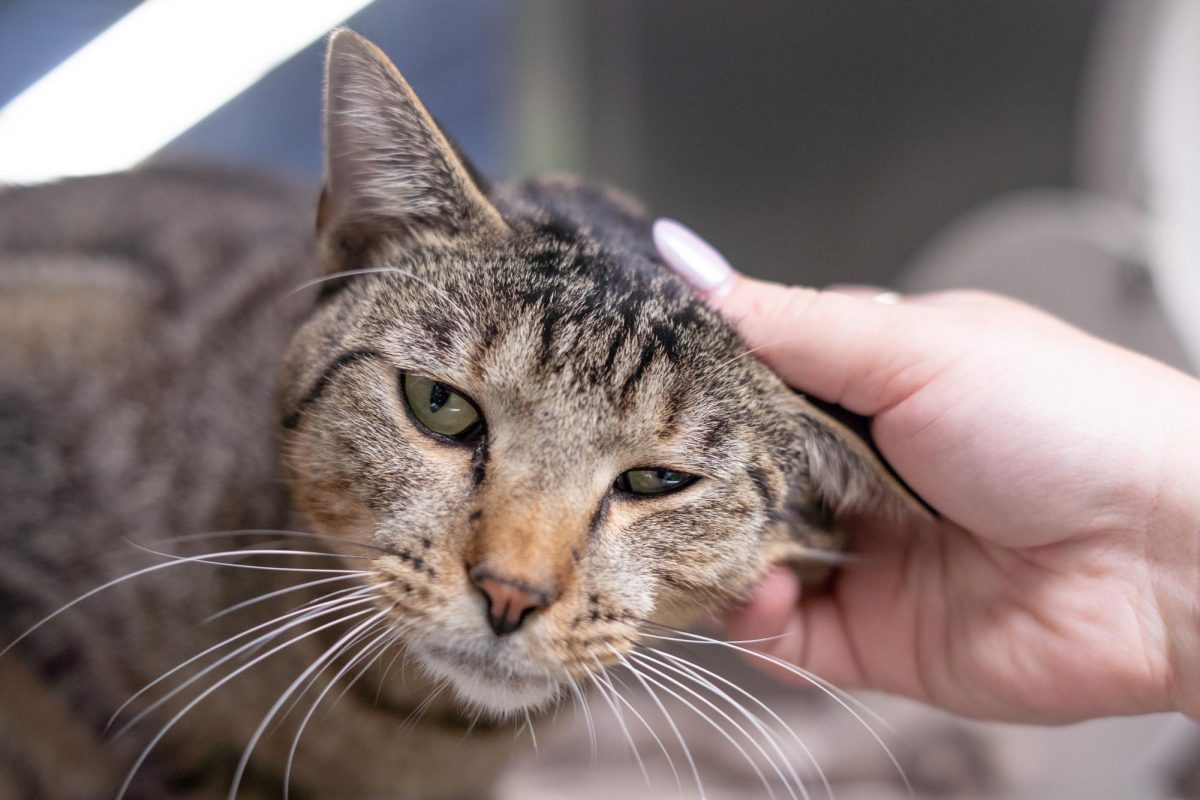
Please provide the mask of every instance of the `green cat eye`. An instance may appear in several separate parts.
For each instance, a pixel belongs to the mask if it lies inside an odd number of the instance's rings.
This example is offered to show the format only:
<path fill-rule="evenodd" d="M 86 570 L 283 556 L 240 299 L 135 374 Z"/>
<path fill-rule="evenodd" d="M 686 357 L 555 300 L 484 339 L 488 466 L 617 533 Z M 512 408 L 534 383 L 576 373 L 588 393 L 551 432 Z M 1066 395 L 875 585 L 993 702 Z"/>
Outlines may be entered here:
<path fill-rule="evenodd" d="M 483 424 L 482 416 L 476 406 L 462 394 L 443 383 L 415 375 L 403 374 L 400 379 L 406 403 L 416 421 L 432 432 L 447 437 L 463 441 L 473 439 L 482 430 Z"/>
<path fill-rule="evenodd" d="M 640 468 L 627 471 L 619 476 L 615 483 L 615 488 L 624 493 L 636 495 L 661 495 L 682 489 L 696 480 L 697 476 L 674 470 L 663 468 Z"/>

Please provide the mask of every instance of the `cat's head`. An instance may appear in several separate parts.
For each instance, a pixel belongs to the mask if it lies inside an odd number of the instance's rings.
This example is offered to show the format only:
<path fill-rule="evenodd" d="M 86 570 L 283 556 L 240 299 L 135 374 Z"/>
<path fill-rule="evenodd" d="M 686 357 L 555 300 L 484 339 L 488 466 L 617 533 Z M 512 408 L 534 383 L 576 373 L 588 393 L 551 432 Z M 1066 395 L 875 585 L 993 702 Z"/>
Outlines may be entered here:
<path fill-rule="evenodd" d="M 649 620 L 677 623 L 742 595 L 771 563 L 819 557 L 837 546 L 828 509 L 885 495 L 888 481 L 863 445 L 787 387 L 749 354 L 734 332 L 656 259 L 644 219 L 625 202 L 598 190 L 555 180 L 489 190 L 475 177 L 383 54 L 363 38 L 342 30 L 330 42 L 327 91 L 327 182 L 318 219 L 321 251 L 330 272 L 363 271 L 327 282 L 325 294 L 288 351 L 281 395 L 284 455 L 297 505 L 315 530 L 380 548 L 370 565 L 411 659 L 452 684 L 461 700 L 497 714 L 542 705 L 570 681 L 614 663 L 633 646 Z"/>

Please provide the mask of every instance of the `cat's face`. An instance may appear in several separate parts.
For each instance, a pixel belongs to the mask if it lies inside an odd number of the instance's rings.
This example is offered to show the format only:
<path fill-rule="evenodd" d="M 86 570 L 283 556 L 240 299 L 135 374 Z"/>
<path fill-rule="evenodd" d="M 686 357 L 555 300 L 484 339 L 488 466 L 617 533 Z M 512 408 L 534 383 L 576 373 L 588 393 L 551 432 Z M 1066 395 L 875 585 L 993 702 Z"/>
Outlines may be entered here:
<path fill-rule="evenodd" d="M 616 202 L 549 183 L 487 200 L 386 58 L 357 35 L 341 31 L 331 42 L 328 117 L 329 177 L 320 220 L 324 252 L 331 270 L 376 270 L 346 278 L 320 303 L 288 352 L 282 393 L 283 451 L 297 504 L 315 530 L 375 547 L 370 568 L 410 659 L 451 684 L 462 701 L 497 714 L 539 706 L 632 649 L 649 620 L 676 622 L 742 594 L 771 562 L 830 544 L 833 536 L 801 512 L 819 496 L 830 501 L 873 484 L 861 452 L 752 358 L 729 328 L 656 262 L 636 219 Z"/>

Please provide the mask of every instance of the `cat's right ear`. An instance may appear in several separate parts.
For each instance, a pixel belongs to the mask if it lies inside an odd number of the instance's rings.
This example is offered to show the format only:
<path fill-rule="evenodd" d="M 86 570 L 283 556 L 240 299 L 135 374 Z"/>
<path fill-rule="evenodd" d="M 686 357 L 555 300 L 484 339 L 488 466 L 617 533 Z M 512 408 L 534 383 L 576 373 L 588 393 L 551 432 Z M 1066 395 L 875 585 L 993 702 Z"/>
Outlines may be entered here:
<path fill-rule="evenodd" d="M 328 269 L 347 269 L 347 262 L 384 239 L 403 243 L 435 237 L 504 235 L 508 227 L 472 178 L 471 173 L 394 65 L 374 44 L 352 30 L 340 29 L 331 34 L 327 53 L 325 99 L 326 181 L 318 211 L 317 228 Z"/>

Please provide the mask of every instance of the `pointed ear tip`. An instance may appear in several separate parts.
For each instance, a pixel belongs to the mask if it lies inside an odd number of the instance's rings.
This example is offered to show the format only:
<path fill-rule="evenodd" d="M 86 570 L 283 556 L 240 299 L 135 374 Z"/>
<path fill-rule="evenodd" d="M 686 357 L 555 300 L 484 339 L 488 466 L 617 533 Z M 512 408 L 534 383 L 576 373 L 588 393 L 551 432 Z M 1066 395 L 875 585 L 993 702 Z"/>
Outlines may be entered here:
<path fill-rule="evenodd" d="M 385 73 L 395 78 L 402 88 L 407 86 L 401 74 L 389 57 L 380 47 L 363 35 L 345 26 L 333 30 L 329 37 L 326 53 L 326 79 L 331 82 L 344 76 L 371 74 L 376 72 L 372 67 L 377 67 L 381 74 Z"/>
<path fill-rule="evenodd" d="M 341 44 L 348 44 L 355 41 L 364 39 L 363 36 L 352 29 L 344 25 L 339 25 L 331 30 L 328 36 L 328 41 L 331 46 L 336 43 Z"/>
<path fill-rule="evenodd" d="M 331 31 L 328 37 L 328 42 L 326 51 L 327 59 L 331 60 L 341 54 L 354 54 L 359 55 L 374 54 L 378 52 L 378 48 L 366 37 L 346 26 L 339 26 Z"/>

